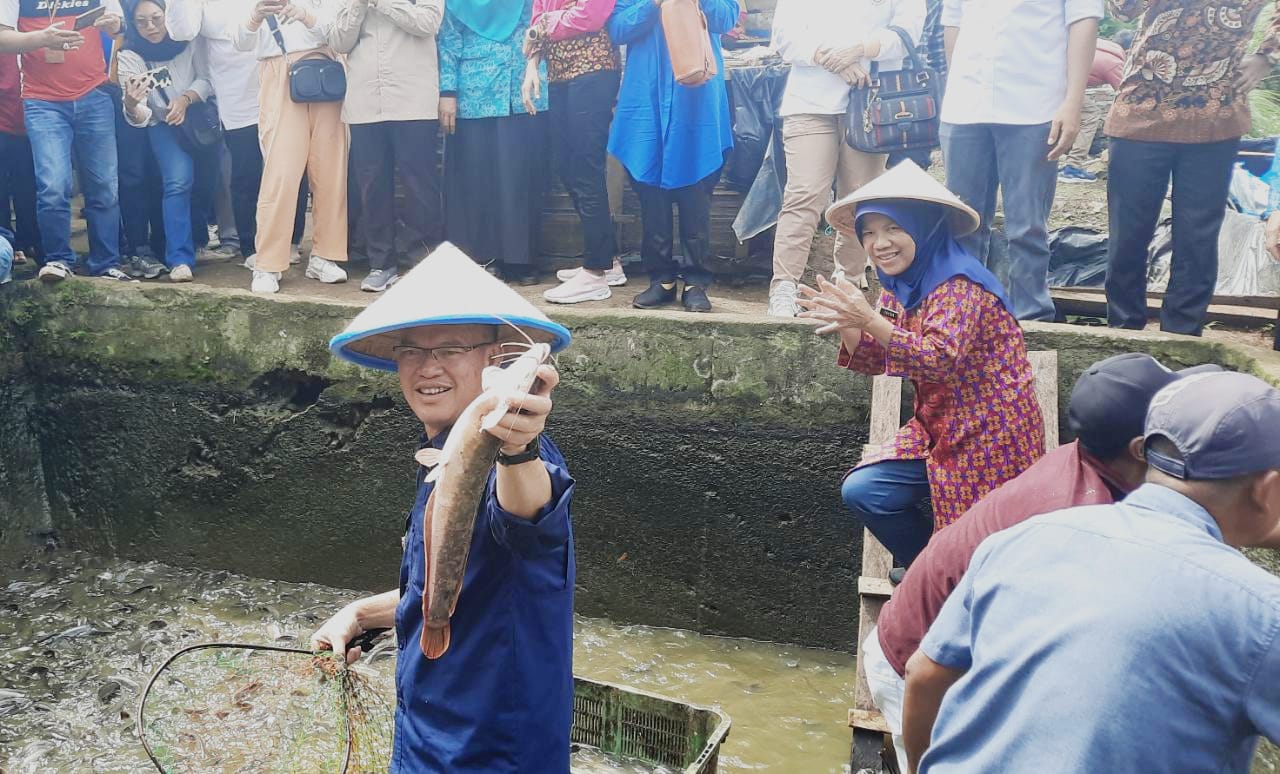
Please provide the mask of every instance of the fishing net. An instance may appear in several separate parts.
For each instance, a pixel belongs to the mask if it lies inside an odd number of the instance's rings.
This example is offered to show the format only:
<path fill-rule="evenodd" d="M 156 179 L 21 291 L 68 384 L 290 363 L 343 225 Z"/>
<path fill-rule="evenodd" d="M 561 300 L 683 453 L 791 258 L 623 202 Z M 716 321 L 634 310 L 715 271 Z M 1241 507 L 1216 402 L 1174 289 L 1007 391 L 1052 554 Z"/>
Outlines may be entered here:
<path fill-rule="evenodd" d="M 394 695 L 393 677 L 359 664 L 350 666 L 333 654 L 274 646 L 208 643 L 179 650 L 156 671 L 142 696 L 138 717 L 138 733 L 149 756 L 160 772 L 226 772 L 249 773 L 330 772 L 348 774 L 388 771 L 394 725 L 394 707 L 386 698 Z"/>

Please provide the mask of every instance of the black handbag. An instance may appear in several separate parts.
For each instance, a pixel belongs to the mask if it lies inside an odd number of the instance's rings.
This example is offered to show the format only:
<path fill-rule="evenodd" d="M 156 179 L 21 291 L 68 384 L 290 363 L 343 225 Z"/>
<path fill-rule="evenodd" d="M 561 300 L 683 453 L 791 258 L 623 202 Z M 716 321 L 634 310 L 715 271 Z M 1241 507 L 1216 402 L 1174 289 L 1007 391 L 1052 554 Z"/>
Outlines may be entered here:
<path fill-rule="evenodd" d="M 179 141 L 189 153 L 203 153 L 215 148 L 223 142 L 223 130 L 215 102 L 196 102 L 189 105 L 183 122 L 179 127 Z"/>
<path fill-rule="evenodd" d="M 297 103 L 310 103 L 342 101 L 345 97 L 346 87 L 345 68 L 341 63 L 319 52 L 315 52 L 292 63 L 289 67 L 288 75 L 291 100 Z M 267 21 L 272 33 L 283 54 L 287 54 L 283 38 L 274 16 L 268 16 Z"/>
<path fill-rule="evenodd" d="M 223 140 L 223 129 L 215 103 L 211 101 L 202 101 L 189 103 L 182 125 L 178 125 L 178 140 L 183 149 L 192 155 L 204 153 L 221 144 Z M 162 87 L 160 93 L 167 107 L 171 102 L 166 89 Z"/>
<path fill-rule="evenodd" d="M 897 26 L 889 28 L 899 36 L 908 52 L 901 69 L 881 72 L 875 62 L 871 63 L 869 85 L 851 89 L 847 115 L 846 143 L 853 148 L 863 152 L 880 154 L 922 148 L 932 148 L 938 146 L 940 83 L 936 72 L 925 64 L 906 31 Z"/>

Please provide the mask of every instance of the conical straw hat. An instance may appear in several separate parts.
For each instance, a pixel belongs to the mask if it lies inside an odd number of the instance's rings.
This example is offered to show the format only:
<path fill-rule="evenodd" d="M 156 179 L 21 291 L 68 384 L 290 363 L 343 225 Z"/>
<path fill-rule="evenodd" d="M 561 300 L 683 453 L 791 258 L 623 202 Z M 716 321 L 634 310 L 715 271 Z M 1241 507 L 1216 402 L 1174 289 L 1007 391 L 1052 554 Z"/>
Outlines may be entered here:
<path fill-rule="evenodd" d="M 554 353 L 570 344 L 571 334 L 566 328 L 554 322 L 511 288 L 491 275 L 452 243 L 442 244 L 375 301 L 352 320 L 345 330 L 330 341 L 329 348 L 334 355 L 360 365 L 388 371 L 397 371 L 391 348 L 400 343 L 400 331 L 421 326 L 462 324 L 513 325 L 534 341 L 550 344 Z"/>
<path fill-rule="evenodd" d="M 826 211 L 827 222 L 834 228 L 846 235 L 856 239 L 856 211 L 859 204 L 879 200 L 913 200 L 938 204 L 946 209 L 953 236 L 959 237 L 974 232 L 980 224 L 979 214 L 912 161 L 908 159 L 901 162 L 872 181 L 831 205 Z"/>

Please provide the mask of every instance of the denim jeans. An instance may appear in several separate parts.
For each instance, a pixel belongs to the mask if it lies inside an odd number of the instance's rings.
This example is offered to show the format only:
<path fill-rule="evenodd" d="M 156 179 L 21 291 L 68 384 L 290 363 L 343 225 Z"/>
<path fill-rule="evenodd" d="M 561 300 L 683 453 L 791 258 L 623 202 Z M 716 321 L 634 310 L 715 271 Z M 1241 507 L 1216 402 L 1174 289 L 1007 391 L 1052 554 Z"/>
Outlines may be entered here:
<path fill-rule="evenodd" d="M 38 222 L 44 249 L 43 262 L 60 261 L 74 268 L 77 257 L 70 245 L 73 154 L 78 164 L 88 230 L 90 252 L 85 269 L 89 275 L 100 275 L 119 264 L 119 240 L 120 218 L 117 188 L 117 161 L 112 100 L 104 90 L 96 89 L 76 100 L 63 102 L 24 99 L 26 129 L 31 142 L 37 182 Z"/>
<path fill-rule="evenodd" d="M 34 258 L 40 253 L 39 231 L 36 219 L 35 176 L 30 143 L 26 136 L 0 133 L 0 227 L 12 228 L 15 233 L 15 249 L 24 251 Z"/>
<path fill-rule="evenodd" d="M 1146 289 L 1149 245 L 1153 237 L 1166 193 L 1172 180 L 1173 250 L 1170 277 L 1160 312 L 1162 331 L 1195 336 L 1200 335 L 1217 280 L 1218 262 L 1218 237 L 1224 217 L 1230 180 L 1239 142 L 1237 138 L 1211 143 L 1161 143 L 1112 138 L 1107 182 L 1110 232 L 1106 286 L 1109 326 L 1141 330 L 1147 323 Z"/>
<path fill-rule="evenodd" d="M 930 491 L 925 460 L 888 460 L 858 468 L 849 473 L 842 486 L 842 500 L 892 555 L 896 566 L 908 566 L 928 543 L 933 531 L 933 522 L 930 512 L 920 507 L 929 497 Z"/>
<path fill-rule="evenodd" d="M 0 286 L 8 283 L 11 279 L 11 272 L 14 256 L 14 248 L 7 239 L 0 237 Z"/>
<path fill-rule="evenodd" d="M 194 246 L 192 228 L 192 192 L 194 180 L 194 166 L 192 158 L 180 144 L 176 128 L 162 123 L 147 128 L 150 145 L 160 171 L 163 184 L 163 198 L 162 202 L 166 247 L 164 263 L 170 269 L 183 265 L 194 267 Z"/>
<path fill-rule="evenodd" d="M 1054 320 L 1056 312 L 1048 287 L 1049 250 L 1047 224 L 1056 189 L 1057 163 L 1047 160 L 1049 125 L 955 124 L 942 123 L 940 133 L 948 188 L 981 215 L 981 224 L 976 232 L 959 240 L 961 244 L 984 262 L 988 262 L 997 191 L 1002 189 L 1005 219 L 1005 232 L 1009 242 L 1009 270 L 1006 285 L 1015 316 L 1021 320 Z"/>

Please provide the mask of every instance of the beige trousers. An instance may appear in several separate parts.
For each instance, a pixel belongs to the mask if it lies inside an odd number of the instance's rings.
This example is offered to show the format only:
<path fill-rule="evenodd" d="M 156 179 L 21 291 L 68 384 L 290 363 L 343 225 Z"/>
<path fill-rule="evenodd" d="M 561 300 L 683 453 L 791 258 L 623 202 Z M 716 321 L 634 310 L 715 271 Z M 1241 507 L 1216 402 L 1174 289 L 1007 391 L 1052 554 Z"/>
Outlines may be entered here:
<path fill-rule="evenodd" d="M 1101 127 L 1115 98 L 1115 90 L 1109 85 L 1086 89 L 1081 111 L 1081 127 L 1073 146 L 1064 158 L 1064 164 L 1084 168 L 1089 160 L 1089 152 L 1097 132 Z"/>
<path fill-rule="evenodd" d="M 348 147 L 347 130 L 341 119 L 341 102 L 294 103 L 289 96 L 288 64 L 312 52 L 297 52 L 260 61 L 260 103 L 259 134 L 264 166 L 257 208 L 256 269 L 278 272 L 288 269 L 298 190 L 304 173 L 308 175 L 312 197 L 313 255 L 335 261 L 347 261 L 347 169 Z"/>
<path fill-rule="evenodd" d="M 834 180 L 837 198 L 845 196 L 881 174 L 886 168 L 886 155 L 864 153 L 851 148 L 844 140 L 846 120 L 844 115 L 803 114 L 785 117 L 783 135 L 787 174 L 787 181 L 775 234 L 772 290 L 781 280 L 799 281 L 807 265 L 813 237 L 823 211 L 830 201 L 830 192 Z M 852 276 L 859 276 L 866 266 L 866 255 L 858 241 L 837 233 L 834 251 L 834 265 Z"/>

